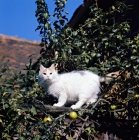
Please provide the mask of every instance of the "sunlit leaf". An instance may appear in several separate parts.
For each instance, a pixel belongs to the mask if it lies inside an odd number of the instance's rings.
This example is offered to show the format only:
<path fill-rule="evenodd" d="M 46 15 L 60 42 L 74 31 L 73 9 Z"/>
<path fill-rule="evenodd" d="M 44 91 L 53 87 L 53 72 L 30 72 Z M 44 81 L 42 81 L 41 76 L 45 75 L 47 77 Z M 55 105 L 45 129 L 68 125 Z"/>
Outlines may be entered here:
<path fill-rule="evenodd" d="M 31 111 L 32 114 L 35 115 L 37 114 L 36 109 L 36 108 L 32 106 Z"/>

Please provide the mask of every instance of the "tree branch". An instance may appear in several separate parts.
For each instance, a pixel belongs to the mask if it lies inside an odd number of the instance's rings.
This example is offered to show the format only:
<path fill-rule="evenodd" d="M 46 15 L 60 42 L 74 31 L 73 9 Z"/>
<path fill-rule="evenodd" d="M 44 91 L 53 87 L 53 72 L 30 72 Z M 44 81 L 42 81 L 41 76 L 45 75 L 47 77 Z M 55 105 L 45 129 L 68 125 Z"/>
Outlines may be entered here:
<path fill-rule="evenodd" d="M 43 106 L 38 104 L 34 104 L 34 108 L 35 106 L 37 110 L 37 112 L 40 112 L 40 108 L 41 110 L 45 110 L 45 112 L 62 112 L 71 111 L 72 109 L 68 107 L 59 107 L 48 105 L 44 105 L 43 103 Z M 26 110 L 24 111 L 27 111 L 33 106 L 29 104 L 22 104 L 21 107 L 22 107 Z"/>

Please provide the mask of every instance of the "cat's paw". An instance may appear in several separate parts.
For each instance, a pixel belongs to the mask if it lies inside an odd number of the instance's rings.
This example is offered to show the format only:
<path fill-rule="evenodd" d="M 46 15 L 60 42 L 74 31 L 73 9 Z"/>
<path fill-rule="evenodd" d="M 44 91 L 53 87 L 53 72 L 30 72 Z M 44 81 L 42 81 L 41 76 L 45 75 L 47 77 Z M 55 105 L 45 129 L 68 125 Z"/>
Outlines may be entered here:
<path fill-rule="evenodd" d="M 62 103 L 56 103 L 54 104 L 53 105 L 53 106 L 60 107 L 64 106 L 63 105 Z"/>
<path fill-rule="evenodd" d="M 74 109 L 76 109 L 81 108 L 76 105 L 73 105 L 69 108 Z"/>

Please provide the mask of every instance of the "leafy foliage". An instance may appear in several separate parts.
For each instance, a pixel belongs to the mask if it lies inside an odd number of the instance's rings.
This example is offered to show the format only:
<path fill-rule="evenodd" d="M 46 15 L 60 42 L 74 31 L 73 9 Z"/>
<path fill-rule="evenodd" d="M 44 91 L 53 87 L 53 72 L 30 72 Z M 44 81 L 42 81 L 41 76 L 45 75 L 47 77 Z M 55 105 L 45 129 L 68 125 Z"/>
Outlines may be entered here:
<path fill-rule="evenodd" d="M 29 66 L 26 66 L 26 73 L 12 73 L 5 64 L 0 73 L 1 78 L 0 91 L 0 130 L 1 128 L 0 137 L 3 139 L 18 139 L 22 140 L 27 139 L 43 140 L 60 139 L 83 139 L 87 137 L 91 139 L 98 135 L 98 131 L 100 127 L 105 129 L 105 123 L 110 119 L 116 120 L 117 119 L 130 120 L 128 119 L 134 120 L 130 125 L 132 129 L 136 130 L 138 127 L 138 119 L 139 79 L 139 35 L 137 35 L 132 39 L 127 37 L 127 35 L 130 31 L 130 26 L 126 19 L 119 23 L 115 22 L 116 15 L 119 13 L 124 13 L 127 6 L 120 2 L 113 6 L 106 12 L 99 8 L 95 4 L 90 7 L 90 16 L 77 30 L 73 29 L 68 25 L 66 16 L 67 12 L 64 10 L 66 2 L 66 0 L 55 0 L 55 7 L 53 16 L 56 20 L 52 23 L 50 21 L 51 16 L 49 13 L 48 6 L 44 0 L 36 0 L 37 8 L 36 13 L 37 20 L 39 24 L 36 30 L 40 30 L 40 35 L 42 36 L 41 49 L 41 57 L 40 62 L 46 66 L 50 65 L 50 63 L 56 63 L 59 72 L 70 71 L 74 69 L 88 69 L 103 76 L 110 72 L 118 71 L 119 73 L 115 80 L 108 84 L 102 84 L 102 92 L 97 102 L 93 105 L 86 106 L 83 108 L 77 111 L 78 115 L 78 119 L 73 120 L 69 119 L 69 111 L 61 113 L 48 112 L 45 105 L 51 105 L 56 101 L 51 96 L 44 94 L 44 90 L 37 85 L 37 75 L 35 71 L 31 69 L 32 65 L 31 60 Z M 52 118 L 53 122 L 44 122 L 43 118 L 48 116 Z M 112 121 L 109 127 L 113 126 L 116 127 L 115 121 Z M 137 134 L 132 138 L 136 139 Z"/>

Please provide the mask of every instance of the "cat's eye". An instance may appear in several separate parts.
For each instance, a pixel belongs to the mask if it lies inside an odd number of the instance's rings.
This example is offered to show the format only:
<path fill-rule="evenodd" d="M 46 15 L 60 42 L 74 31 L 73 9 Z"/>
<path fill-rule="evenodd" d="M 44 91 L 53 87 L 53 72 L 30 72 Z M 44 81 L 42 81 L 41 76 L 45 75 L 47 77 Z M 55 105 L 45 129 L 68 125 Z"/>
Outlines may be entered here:
<path fill-rule="evenodd" d="M 50 75 L 52 74 L 51 72 Z"/>
<path fill-rule="evenodd" d="M 45 75 L 46 75 L 46 73 L 42 73 Z"/>

